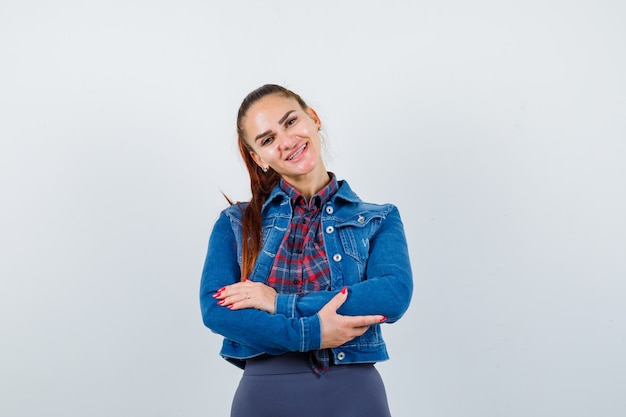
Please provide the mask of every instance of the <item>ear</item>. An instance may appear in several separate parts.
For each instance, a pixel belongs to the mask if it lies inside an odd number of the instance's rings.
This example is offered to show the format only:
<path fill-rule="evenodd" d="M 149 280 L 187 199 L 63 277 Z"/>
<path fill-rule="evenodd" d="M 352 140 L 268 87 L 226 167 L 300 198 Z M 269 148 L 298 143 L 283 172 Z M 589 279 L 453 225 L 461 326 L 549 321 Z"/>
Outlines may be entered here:
<path fill-rule="evenodd" d="M 263 161 L 259 155 L 252 151 L 249 152 L 254 161 L 259 167 L 264 168 L 266 169 L 266 165 Z"/>
<path fill-rule="evenodd" d="M 309 117 L 313 120 L 315 124 L 318 129 L 321 127 L 321 121 L 315 110 L 313 108 L 309 107 L 310 108 L 307 108 L 305 112 L 307 113 Z"/>

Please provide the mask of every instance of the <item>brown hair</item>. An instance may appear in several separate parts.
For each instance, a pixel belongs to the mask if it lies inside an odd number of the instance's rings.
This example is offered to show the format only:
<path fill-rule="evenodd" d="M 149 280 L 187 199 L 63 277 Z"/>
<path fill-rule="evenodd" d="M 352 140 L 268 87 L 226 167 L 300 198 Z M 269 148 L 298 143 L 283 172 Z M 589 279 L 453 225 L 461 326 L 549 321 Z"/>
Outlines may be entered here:
<path fill-rule="evenodd" d="M 295 99 L 303 110 L 307 110 L 308 106 L 299 95 L 281 86 L 273 84 L 266 84 L 248 94 L 241 103 L 237 117 L 237 129 L 239 150 L 249 173 L 251 190 L 252 195 L 251 200 L 243 212 L 242 225 L 242 255 L 241 278 L 244 282 L 252 272 L 256 260 L 261 248 L 262 218 L 261 209 L 270 193 L 280 180 L 280 175 L 270 168 L 265 172 L 255 162 L 250 154 L 251 148 L 244 135 L 243 122 L 251 106 L 264 97 L 275 94 Z"/>

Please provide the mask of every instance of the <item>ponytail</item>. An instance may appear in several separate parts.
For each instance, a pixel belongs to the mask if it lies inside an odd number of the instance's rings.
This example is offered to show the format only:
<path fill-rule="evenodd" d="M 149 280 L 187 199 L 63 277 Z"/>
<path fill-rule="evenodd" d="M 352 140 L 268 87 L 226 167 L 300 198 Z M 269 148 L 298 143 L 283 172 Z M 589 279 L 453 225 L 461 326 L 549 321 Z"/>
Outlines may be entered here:
<path fill-rule="evenodd" d="M 241 280 L 244 281 L 251 275 L 257 256 L 261 249 L 262 217 L 262 208 L 272 190 L 279 182 L 280 178 L 279 174 L 270 168 L 265 172 L 254 162 L 244 141 L 239 137 L 239 147 L 249 173 L 250 178 L 252 198 L 243 213 L 242 222 L 242 253 Z"/>

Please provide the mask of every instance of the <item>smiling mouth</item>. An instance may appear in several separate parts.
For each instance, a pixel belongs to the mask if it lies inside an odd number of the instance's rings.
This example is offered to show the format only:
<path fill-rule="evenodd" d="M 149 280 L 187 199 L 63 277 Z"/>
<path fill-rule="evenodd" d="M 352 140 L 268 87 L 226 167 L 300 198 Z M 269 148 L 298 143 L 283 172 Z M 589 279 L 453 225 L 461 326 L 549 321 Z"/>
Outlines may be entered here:
<path fill-rule="evenodd" d="M 294 159 L 295 158 L 296 158 L 307 148 L 308 144 L 309 143 L 305 143 L 304 145 L 295 152 L 287 157 L 286 160 L 289 161 Z"/>

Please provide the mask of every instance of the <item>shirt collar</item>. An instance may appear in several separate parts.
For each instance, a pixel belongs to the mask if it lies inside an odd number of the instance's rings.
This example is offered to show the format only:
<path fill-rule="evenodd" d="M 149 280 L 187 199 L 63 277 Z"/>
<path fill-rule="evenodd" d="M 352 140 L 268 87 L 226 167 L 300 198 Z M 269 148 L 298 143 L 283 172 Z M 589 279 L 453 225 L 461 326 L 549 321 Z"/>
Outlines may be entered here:
<path fill-rule="evenodd" d="M 280 180 L 279 185 L 280 189 L 290 198 L 293 206 L 300 205 L 311 209 L 315 208 L 319 209 L 330 200 L 330 199 L 337 191 L 339 187 L 338 182 L 334 173 L 328 172 L 330 179 L 329 183 L 318 192 L 307 202 L 305 197 L 291 185 L 283 179 Z"/>

